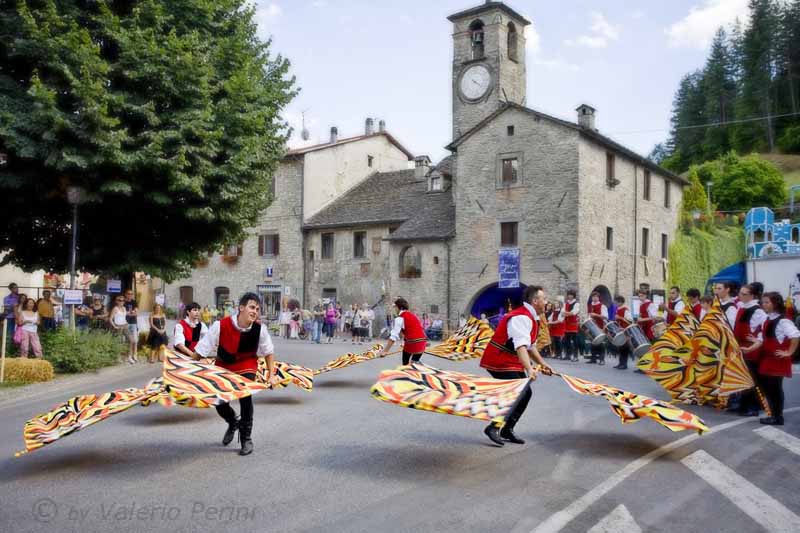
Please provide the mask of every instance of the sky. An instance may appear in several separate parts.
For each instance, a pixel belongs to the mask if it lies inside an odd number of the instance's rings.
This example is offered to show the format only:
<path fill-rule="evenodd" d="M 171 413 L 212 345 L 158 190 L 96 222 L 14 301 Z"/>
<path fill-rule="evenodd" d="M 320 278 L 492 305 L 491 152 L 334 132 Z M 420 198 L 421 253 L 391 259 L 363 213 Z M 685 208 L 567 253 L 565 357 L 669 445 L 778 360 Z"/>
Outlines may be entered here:
<path fill-rule="evenodd" d="M 260 37 L 272 40 L 272 52 L 287 57 L 301 92 L 285 111 L 284 118 L 295 130 L 289 145 L 294 147 L 328 141 L 330 126 L 337 126 L 340 138 L 362 134 L 366 117 L 386 120 L 387 130 L 415 155 L 429 155 L 435 162 L 450 153 L 444 148 L 451 140 L 451 112 L 452 26 L 446 16 L 482 4 L 483 0 L 258 0 L 256 18 Z M 597 109 L 596 126 L 603 133 L 644 155 L 667 137 L 673 96 L 683 75 L 704 65 L 710 41 L 719 26 L 728 26 L 738 17 L 746 21 L 748 0 L 508 0 L 507 4 L 533 22 L 526 32 L 527 107 L 576 122 L 575 108 L 586 102 Z M 305 143 L 300 137 L 303 117 L 312 137 Z"/>

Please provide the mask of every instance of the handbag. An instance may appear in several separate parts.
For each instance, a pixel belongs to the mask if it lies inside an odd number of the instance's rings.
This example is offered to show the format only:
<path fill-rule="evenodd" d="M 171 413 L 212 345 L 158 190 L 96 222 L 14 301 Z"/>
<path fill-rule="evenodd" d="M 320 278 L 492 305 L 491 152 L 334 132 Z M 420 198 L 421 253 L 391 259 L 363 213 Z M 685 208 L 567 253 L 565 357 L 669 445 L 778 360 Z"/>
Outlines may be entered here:
<path fill-rule="evenodd" d="M 18 325 L 15 330 L 15 332 L 13 338 L 13 342 L 18 345 L 22 344 L 23 337 L 23 333 L 22 326 Z"/>
<path fill-rule="evenodd" d="M 362 327 L 366 327 L 369 326 L 369 321 L 364 319 L 363 318 L 360 322 L 360 324 Z"/>

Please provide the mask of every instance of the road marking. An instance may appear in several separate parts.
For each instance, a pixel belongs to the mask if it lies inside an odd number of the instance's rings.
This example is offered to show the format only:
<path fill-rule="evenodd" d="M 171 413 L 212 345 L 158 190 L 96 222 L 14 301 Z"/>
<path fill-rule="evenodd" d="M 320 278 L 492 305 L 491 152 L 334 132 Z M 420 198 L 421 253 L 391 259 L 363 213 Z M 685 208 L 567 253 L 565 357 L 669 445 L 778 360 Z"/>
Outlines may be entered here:
<path fill-rule="evenodd" d="M 774 533 L 800 531 L 800 518 L 776 500 L 703 450 L 698 450 L 680 461 L 727 498 L 766 530 Z"/>
<path fill-rule="evenodd" d="M 556 512 L 540 524 L 532 533 L 555 533 L 559 531 L 575 518 L 629 477 L 655 460 L 675 450 L 691 443 L 699 438 L 699 434 L 693 434 L 664 445 L 633 461 L 560 511 Z M 745 417 L 743 418 L 712 427 L 710 433 L 711 435 L 758 419 L 754 417 Z M 800 407 L 793 407 L 784 411 L 785 413 L 799 411 Z"/>
<path fill-rule="evenodd" d="M 775 443 L 800 456 L 800 439 L 797 438 L 785 432 L 769 426 L 766 426 L 753 431 L 762 437 Z"/>
<path fill-rule="evenodd" d="M 616 533 L 622 531 L 629 533 L 642 533 L 642 531 L 628 510 L 624 505 L 619 505 L 610 513 L 588 531 L 588 533 Z"/>

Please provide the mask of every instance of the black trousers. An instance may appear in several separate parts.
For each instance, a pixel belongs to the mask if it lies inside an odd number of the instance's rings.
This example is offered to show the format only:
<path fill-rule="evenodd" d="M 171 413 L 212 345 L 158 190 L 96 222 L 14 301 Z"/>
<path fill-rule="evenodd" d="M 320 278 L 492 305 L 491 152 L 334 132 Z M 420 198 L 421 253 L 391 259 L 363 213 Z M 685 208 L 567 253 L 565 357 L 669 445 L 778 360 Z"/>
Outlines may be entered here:
<path fill-rule="evenodd" d="M 568 357 L 573 359 L 577 357 L 578 353 L 578 345 L 577 332 L 566 332 L 564 339 L 564 346 L 563 346 L 565 353 Z"/>
<path fill-rule="evenodd" d="M 760 375 L 759 380 L 764 393 L 770 405 L 773 417 L 783 417 L 784 399 L 784 394 L 782 385 L 784 377 L 780 376 L 774 376 Z"/>
<path fill-rule="evenodd" d="M 603 344 L 598 345 L 590 344 L 591 358 L 592 361 L 598 361 L 596 360 L 604 361 L 606 353 L 605 345 Z"/>
<path fill-rule="evenodd" d="M 505 429 L 512 430 L 515 426 L 527 407 L 532 395 L 532 391 L 530 387 L 530 383 L 528 383 L 522 393 L 512 411 L 507 415 Z M 520 371 L 510 371 L 500 372 L 489 370 L 488 371 L 493 378 L 502 380 L 521 379 L 527 377 L 525 373 Z"/>
<path fill-rule="evenodd" d="M 619 355 L 619 365 L 627 368 L 627 363 L 629 358 L 631 354 L 631 350 L 629 345 L 626 341 L 626 344 L 621 347 L 617 348 Z"/>
<path fill-rule="evenodd" d="M 412 360 L 417 362 L 421 359 L 422 353 L 411 353 L 403 351 L 402 354 L 402 365 L 408 365 Z"/>
<path fill-rule="evenodd" d="M 240 410 L 240 419 L 239 421 L 240 427 L 251 428 L 253 424 L 253 412 L 254 410 L 252 396 L 248 396 L 239 400 Z M 236 413 L 229 403 L 225 403 L 220 405 L 215 406 L 216 411 L 224 420 L 230 424 L 236 421 Z M 241 375 L 248 379 L 255 381 L 256 377 L 255 373 L 246 373 Z"/>
<path fill-rule="evenodd" d="M 759 411 L 761 407 L 756 393 L 754 389 L 741 392 L 740 399 L 739 410 L 743 412 L 754 411 Z M 747 366 L 753 379 L 757 386 L 761 386 L 760 379 L 758 372 L 758 363 L 754 361 L 745 360 Z"/>
<path fill-rule="evenodd" d="M 551 356 L 555 358 L 561 358 L 563 351 L 563 337 L 552 336 L 551 339 L 552 343 L 550 348 L 551 350 Z"/>

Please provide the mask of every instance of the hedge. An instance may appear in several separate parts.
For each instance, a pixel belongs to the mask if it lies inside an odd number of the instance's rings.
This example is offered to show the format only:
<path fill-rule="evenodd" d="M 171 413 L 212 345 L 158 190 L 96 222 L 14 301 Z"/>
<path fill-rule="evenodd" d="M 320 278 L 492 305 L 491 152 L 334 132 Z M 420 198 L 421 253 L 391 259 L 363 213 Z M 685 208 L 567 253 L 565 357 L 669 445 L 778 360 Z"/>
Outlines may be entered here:
<path fill-rule="evenodd" d="M 54 331 L 42 334 L 41 339 L 44 357 L 51 362 L 57 372 L 66 373 L 74 373 L 87 371 L 113 365 L 119 362 L 121 354 L 127 351 L 127 345 L 123 344 L 120 339 L 105 331 L 74 332 L 66 328 L 59 328 Z"/>
<path fill-rule="evenodd" d="M 54 377 L 54 370 L 53 366 L 49 361 L 41 359 L 25 358 L 6 358 L 4 370 L 4 380 L 8 382 L 25 384 L 30 383 L 51 381 Z"/>
<path fill-rule="evenodd" d="M 669 250 L 669 285 L 677 285 L 683 290 L 694 287 L 703 290 L 708 279 L 724 268 L 745 259 L 745 236 L 744 229 L 739 225 L 729 227 L 717 227 L 706 230 L 695 228 L 678 232 Z"/>

